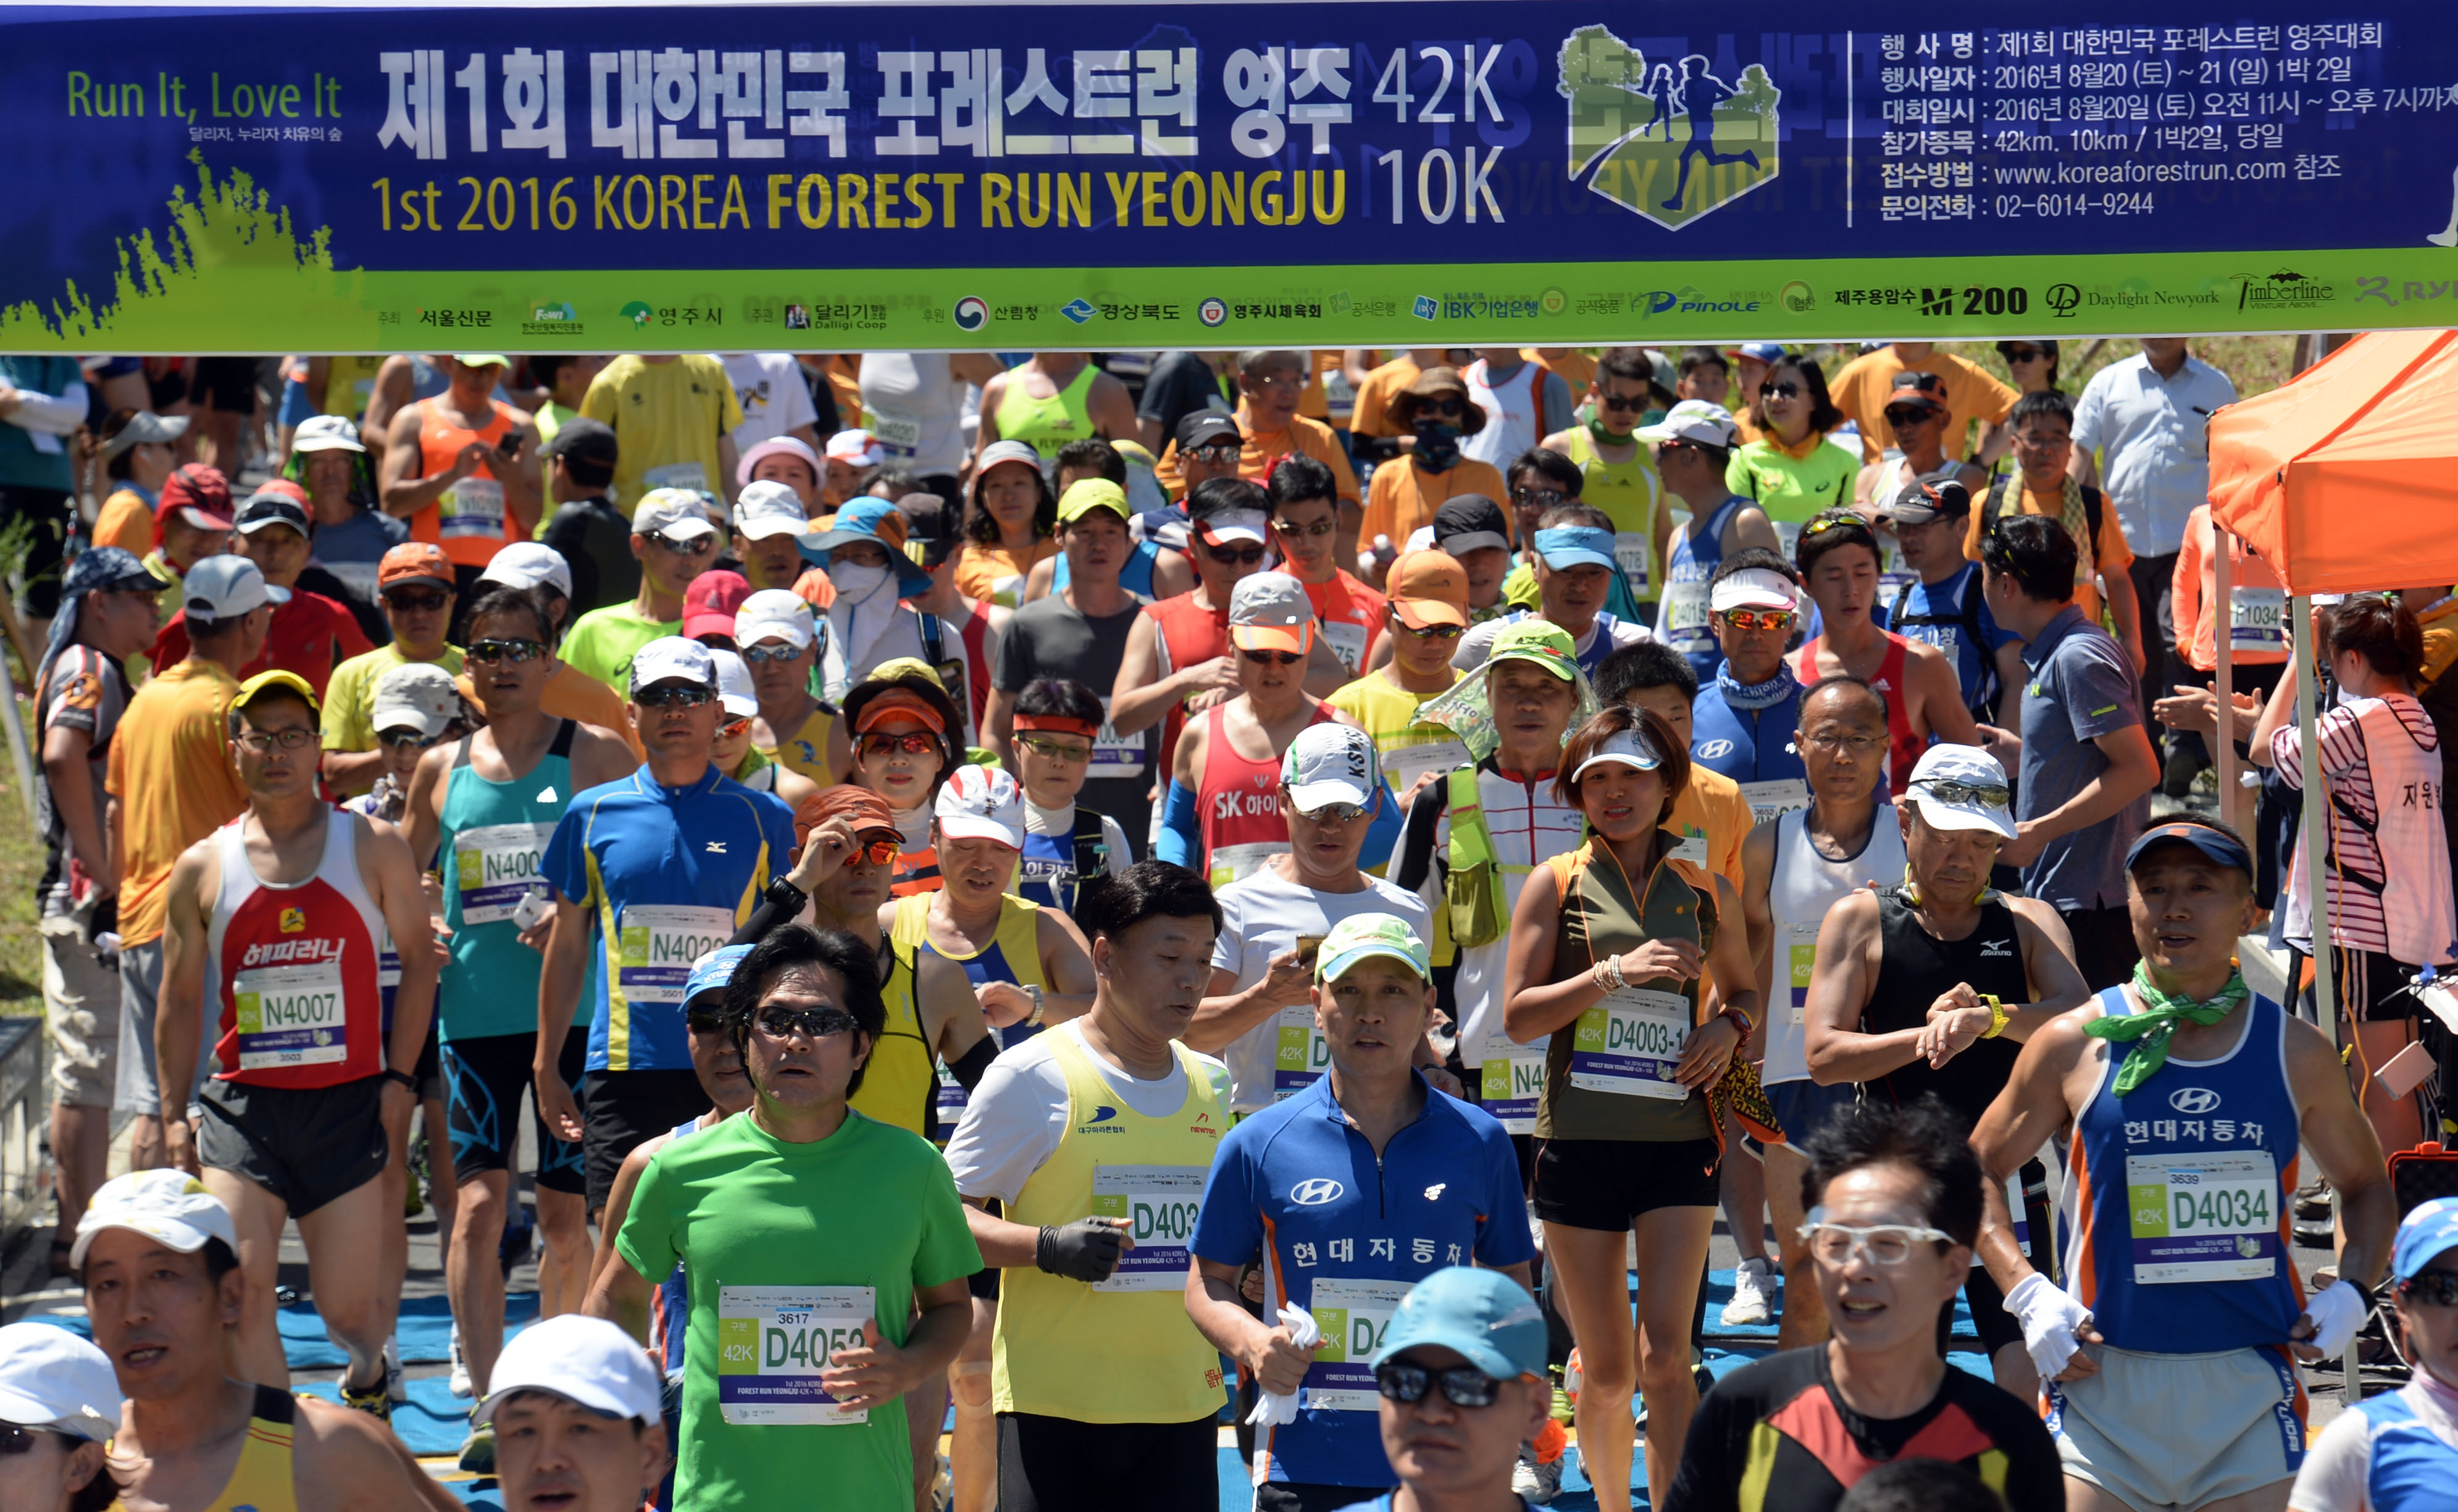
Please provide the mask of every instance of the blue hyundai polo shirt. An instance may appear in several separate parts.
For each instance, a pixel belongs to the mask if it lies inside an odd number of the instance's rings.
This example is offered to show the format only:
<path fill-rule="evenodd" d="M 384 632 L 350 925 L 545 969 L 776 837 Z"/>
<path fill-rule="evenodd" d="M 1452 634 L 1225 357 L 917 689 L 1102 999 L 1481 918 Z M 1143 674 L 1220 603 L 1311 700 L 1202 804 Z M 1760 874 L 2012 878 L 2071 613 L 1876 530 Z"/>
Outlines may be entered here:
<path fill-rule="evenodd" d="M 1439 1269 L 1471 1263 L 1499 1268 L 1530 1261 L 1535 1253 L 1513 1144 L 1500 1124 L 1479 1108 L 1429 1087 L 1420 1118 L 1392 1136 L 1379 1161 L 1369 1141 L 1345 1121 L 1326 1074 L 1299 1093 L 1239 1123 L 1223 1141 L 1212 1167 L 1191 1246 L 1198 1258 L 1222 1265 L 1262 1264 L 1268 1321 L 1283 1301 L 1308 1309 L 1322 1325 L 1327 1344 L 1306 1376 L 1296 1421 L 1259 1440 L 1270 1481 L 1386 1487 L 1395 1480 L 1381 1444 L 1376 1395 L 1369 1366 L 1392 1310 L 1409 1286 Z"/>

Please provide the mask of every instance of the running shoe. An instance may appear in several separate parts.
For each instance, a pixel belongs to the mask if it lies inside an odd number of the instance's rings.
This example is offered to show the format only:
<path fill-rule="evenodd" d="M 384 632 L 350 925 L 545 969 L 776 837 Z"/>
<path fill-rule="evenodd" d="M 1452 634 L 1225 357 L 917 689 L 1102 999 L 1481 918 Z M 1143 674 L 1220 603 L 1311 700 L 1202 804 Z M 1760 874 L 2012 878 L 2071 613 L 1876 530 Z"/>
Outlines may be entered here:
<path fill-rule="evenodd" d="M 456 1322 L 450 1332 L 448 1390 L 454 1398 L 468 1398 L 474 1397 L 474 1383 L 464 1356 L 461 1335 Z"/>
<path fill-rule="evenodd" d="M 383 1353 L 385 1369 L 385 1388 L 388 1398 L 395 1403 L 405 1402 L 408 1398 L 397 1335 L 387 1337 Z"/>
<path fill-rule="evenodd" d="M 1558 1457 L 1551 1462 L 1538 1461 L 1531 1448 L 1523 1445 L 1513 1470 L 1511 1489 L 1531 1504 L 1550 1504 L 1559 1494 L 1561 1487 L 1563 1459 Z"/>
<path fill-rule="evenodd" d="M 337 1383 L 341 1404 L 346 1409 L 364 1413 L 388 1423 L 392 1416 L 393 1400 L 386 1386 L 381 1383 L 361 1390 L 350 1385 L 347 1380 L 348 1369 L 345 1365 Z"/>
<path fill-rule="evenodd" d="M 495 1445 L 490 1425 L 473 1429 L 459 1455 L 457 1462 L 459 1470 L 479 1477 L 491 1477 L 495 1469 Z"/>
<path fill-rule="evenodd" d="M 1732 1298 L 1721 1308 L 1720 1322 L 1724 1328 L 1768 1324 L 1772 1316 L 1770 1291 L 1771 1266 L 1765 1257 L 1756 1257 L 1742 1261 L 1736 1271 Z"/>

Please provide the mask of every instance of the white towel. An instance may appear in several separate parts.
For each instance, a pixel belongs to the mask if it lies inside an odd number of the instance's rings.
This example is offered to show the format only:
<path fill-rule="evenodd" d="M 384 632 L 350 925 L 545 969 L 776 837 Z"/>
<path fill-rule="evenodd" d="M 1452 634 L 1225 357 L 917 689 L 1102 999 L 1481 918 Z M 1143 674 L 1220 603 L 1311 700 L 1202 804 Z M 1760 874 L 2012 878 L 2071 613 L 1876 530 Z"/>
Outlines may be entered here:
<path fill-rule="evenodd" d="M 1299 1408 L 1298 1397 L 1264 1393 L 1246 1420 L 1251 1425 L 1265 1427 L 1284 1426 L 1294 1421 Z M 1279 1324 L 1290 1330 L 1291 1342 L 1301 1350 L 1311 1352 L 1322 1338 L 1320 1327 L 1309 1312 L 1302 1308 L 1284 1304 L 1279 1310 Z"/>

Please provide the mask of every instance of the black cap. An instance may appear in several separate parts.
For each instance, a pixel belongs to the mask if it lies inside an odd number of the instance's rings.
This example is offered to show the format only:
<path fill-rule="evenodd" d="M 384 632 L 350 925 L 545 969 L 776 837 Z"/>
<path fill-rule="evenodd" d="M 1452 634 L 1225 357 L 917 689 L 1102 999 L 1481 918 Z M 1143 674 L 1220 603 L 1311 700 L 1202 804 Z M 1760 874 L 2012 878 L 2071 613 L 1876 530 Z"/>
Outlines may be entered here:
<path fill-rule="evenodd" d="M 238 511 L 235 521 L 236 528 L 242 533 L 250 533 L 277 523 L 289 526 L 303 536 L 311 534 L 308 512 L 293 499 L 278 492 L 260 491 L 248 498 Z"/>
<path fill-rule="evenodd" d="M 563 422 L 551 441 L 542 448 L 541 455 L 548 458 L 564 457 L 599 462 L 609 466 L 614 466 L 619 455 L 615 432 L 603 423 L 584 417 L 573 417 Z"/>
<path fill-rule="evenodd" d="M 2129 849 L 2124 861 L 2129 872 L 2150 852 L 2167 843 L 2188 844 L 2215 865 L 2239 870 L 2249 878 L 2255 876 L 2255 861 L 2241 841 L 2228 832 L 2198 820 L 2183 818 L 2158 822 L 2145 829 Z"/>
<path fill-rule="evenodd" d="M 1189 413 L 1178 422 L 1176 439 L 1180 451 L 1224 440 L 1242 443 L 1242 437 L 1234 417 L 1227 412 L 1209 408 Z"/>
<path fill-rule="evenodd" d="M 1905 371 L 1894 375 L 1886 404 L 1924 404 L 1942 413 L 1948 409 L 1944 380 L 1937 374 L 1926 372 Z"/>
<path fill-rule="evenodd" d="M 1510 545 L 1510 524 L 1502 508 L 1495 501 L 1475 493 L 1453 496 L 1438 509 L 1431 524 L 1437 548 L 1451 553 Z"/>
<path fill-rule="evenodd" d="M 922 566 L 933 569 L 962 547 L 963 543 L 944 499 L 935 493 L 918 491 L 901 496 L 895 502 L 896 510 L 906 519 L 908 544 L 919 544 L 923 549 Z"/>
<path fill-rule="evenodd" d="M 1933 484 L 1914 481 L 1906 486 L 1879 510 L 1881 517 L 1900 524 L 1914 525 L 1926 524 L 1940 517 L 1957 517 L 1968 515 L 1970 505 L 1968 490 L 1960 481 L 1949 479 Z"/>

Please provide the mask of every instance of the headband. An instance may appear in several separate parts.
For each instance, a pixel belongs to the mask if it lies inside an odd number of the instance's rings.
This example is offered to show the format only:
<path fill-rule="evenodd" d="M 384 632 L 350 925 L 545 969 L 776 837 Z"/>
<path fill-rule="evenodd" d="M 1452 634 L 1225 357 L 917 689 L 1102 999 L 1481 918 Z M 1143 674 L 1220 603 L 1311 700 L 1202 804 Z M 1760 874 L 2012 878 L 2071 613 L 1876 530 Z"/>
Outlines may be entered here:
<path fill-rule="evenodd" d="M 1017 731 L 1062 733 L 1080 735 L 1088 739 L 1097 739 L 1099 727 L 1093 722 L 1064 715 L 1031 715 L 1019 713 L 1013 716 L 1013 728 Z"/>

